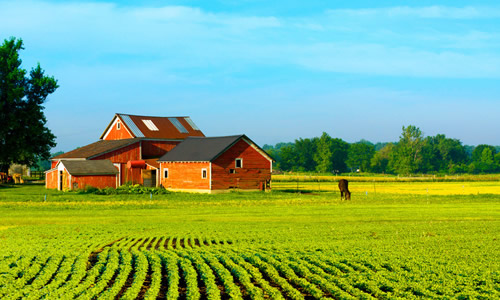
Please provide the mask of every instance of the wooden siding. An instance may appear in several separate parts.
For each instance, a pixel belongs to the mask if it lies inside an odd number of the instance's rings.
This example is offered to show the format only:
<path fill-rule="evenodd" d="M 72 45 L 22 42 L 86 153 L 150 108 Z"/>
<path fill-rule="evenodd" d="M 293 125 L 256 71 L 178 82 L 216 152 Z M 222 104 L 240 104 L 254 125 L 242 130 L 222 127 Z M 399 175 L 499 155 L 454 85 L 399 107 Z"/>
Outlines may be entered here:
<path fill-rule="evenodd" d="M 143 141 L 142 142 L 142 154 L 143 158 L 161 157 L 161 156 L 170 151 L 177 145 L 181 142 L 179 141 L 161 141 L 145 140 Z"/>
<path fill-rule="evenodd" d="M 108 134 L 105 136 L 104 140 L 113 140 L 124 139 L 133 138 L 133 137 L 125 127 L 123 123 L 119 122 L 121 123 L 120 128 L 121 129 L 117 129 L 117 124 L 119 124 L 115 122 L 108 130 Z"/>
<path fill-rule="evenodd" d="M 71 176 L 71 189 L 79 188 L 80 189 L 85 189 L 88 185 L 96 188 L 104 188 L 109 187 L 116 188 L 116 184 L 117 176 L 115 175 L 87 175 L 85 176 Z"/>
<path fill-rule="evenodd" d="M 212 164 L 212 190 L 222 190 L 234 188 L 241 189 L 251 189 L 260 190 L 264 188 L 266 181 L 271 181 L 271 161 L 270 161 L 244 140 L 240 140 L 234 145 L 215 160 Z M 235 168 L 235 158 L 243 158 L 243 168 Z M 232 168 L 235 173 L 229 173 Z"/>
<path fill-rule="evenodd" d="M 130 145 L 110 152 L 96 157 L 92 158 L 92 160 L 96 160 L 107 159 L 114 163 L 127 163 L 128 161 L 141 159 L 140 140 L 138 142 Z"/>
<path fill-rule="evenodd" d="M 163 187 L 168 189 L 197 190 L 210 190 L 210 163 L 206 162 L 162 162 L 160 170 L 161 172 L 161 183 Z M 207 169 L 207 178 L 203 179 L 202 176 L 202 169 Z M 168 167 L 168 178 L 164 178 L 164 169 Z"/>
<path fill-rule="evenodd" d="M 55 169 L 48 171 L 46 174 L 46 188 L 49 189 L 57 189 L 57 185 L 58 179 L 57 180 L 58 170 L 56 169 Z"/>

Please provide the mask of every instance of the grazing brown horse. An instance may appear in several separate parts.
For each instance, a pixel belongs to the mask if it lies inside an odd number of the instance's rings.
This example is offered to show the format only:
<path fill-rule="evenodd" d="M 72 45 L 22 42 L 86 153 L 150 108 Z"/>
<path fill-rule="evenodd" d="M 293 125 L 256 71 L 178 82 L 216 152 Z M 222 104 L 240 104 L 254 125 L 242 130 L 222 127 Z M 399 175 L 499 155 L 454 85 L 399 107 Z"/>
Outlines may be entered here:
<path fill-rule="evenodd" d="M 348 181 L 344 179 L 340 179 L 339 182 L 338 186 L 341 194 L 341 200 L 345 199 L 346 200 L 350 200 L 351 198 L 351 194 L 349 190 L 348 189 Z"/>

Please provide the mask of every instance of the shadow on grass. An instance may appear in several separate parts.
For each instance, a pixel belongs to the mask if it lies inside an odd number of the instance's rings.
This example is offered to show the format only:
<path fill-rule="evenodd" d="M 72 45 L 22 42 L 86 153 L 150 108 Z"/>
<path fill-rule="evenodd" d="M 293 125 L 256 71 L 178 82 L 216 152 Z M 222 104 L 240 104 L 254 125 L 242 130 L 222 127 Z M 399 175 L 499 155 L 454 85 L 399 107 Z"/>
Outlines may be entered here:
<path fill-rule="evenodd" d="M 277 191 L 287 193 L 303 194 L 310 195 L 319 195 L 322 194 L 318 191 L 314 190 L 310 190 L 300 189 L 301 190 L 293 189 L 285 189 L 281 190 L 275 190 Z"/>

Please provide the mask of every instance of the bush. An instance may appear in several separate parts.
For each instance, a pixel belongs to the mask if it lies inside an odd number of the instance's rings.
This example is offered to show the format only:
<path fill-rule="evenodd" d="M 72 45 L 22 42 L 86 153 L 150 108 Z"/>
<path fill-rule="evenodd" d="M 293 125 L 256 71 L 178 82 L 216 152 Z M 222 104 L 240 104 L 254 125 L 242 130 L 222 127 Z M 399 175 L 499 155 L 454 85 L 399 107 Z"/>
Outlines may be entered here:
<path fill-rule="evenodd" d="M 87 193 L 97 193 L 95 192 L 99 191 L 99 189 L 95 187 L 88 185 L 86 187 L 85 185 L 84 192 Z"/>
<path fill-rule="evenodd" d="M 157 187 L 150 188 L 137 184 L 133 185 L 129 184 L 125 184 L 117 188 L 108 187 L 100 189 L 89 185 L 84 188 L 86 189 L 78 189 L 68 190 L 68 191 L 77 193 L 82 194 L 110 195 L 127 194 L 151 194 L 155 195 L 166 194 L 171 193 L 162 187 L 157 188 Z"/>

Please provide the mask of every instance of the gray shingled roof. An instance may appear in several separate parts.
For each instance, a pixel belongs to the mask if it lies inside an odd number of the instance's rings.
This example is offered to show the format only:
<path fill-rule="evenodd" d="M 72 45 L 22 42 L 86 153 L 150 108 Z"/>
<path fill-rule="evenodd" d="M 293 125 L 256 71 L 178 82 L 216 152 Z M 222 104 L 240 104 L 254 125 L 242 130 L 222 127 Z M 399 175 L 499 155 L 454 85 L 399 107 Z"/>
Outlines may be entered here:
<path fill-rule="evenodd" d="M 119 173 L 117 169 L 110 160 L 61 160 L 62 163 L 68 172 L 72 175 L 114 175 Z"/>
<path fill-rule="evenodd" d="M 188 137 L 174 148 L 161 157 L 158 161 L 160 162 L 175 161 L 211 161 L 217 157 L 245 135 L 237 135 L 235 136 L 211 137 Z"/>
<path fill-rule="evenodd" d="M 188 137 L 174 148 L 161 157 L 158 161 L 161 162 L 186 161 L 213 161 L 219 156 L 241 139 L 243 138 L 253 144 L 263 152 L 267 156 L 272 159 L 265 151 L 261 149 L 245 135 L 236 135 L 234 136 L 210 137 Z"/>

